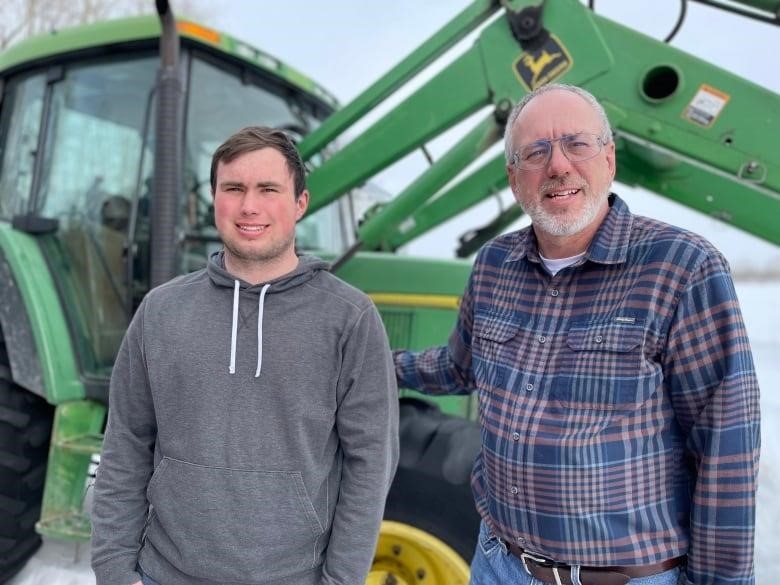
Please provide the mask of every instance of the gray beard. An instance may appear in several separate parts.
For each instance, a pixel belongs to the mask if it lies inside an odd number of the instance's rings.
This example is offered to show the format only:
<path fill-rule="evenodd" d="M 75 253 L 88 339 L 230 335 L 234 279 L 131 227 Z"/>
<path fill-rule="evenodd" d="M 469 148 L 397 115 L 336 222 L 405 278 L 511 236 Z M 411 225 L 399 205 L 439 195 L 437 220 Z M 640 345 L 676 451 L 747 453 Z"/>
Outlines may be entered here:
<path fill-rule="evenodd" d="M 600 197 L 596 195 L 585 193 L 585 206 L 580 215 L 575 217 L 559 216 L 547 213 L 542 208 L 540 203 L 522 207 L 531 219 L 533 225 L 540 230 L 550 235 L 559 237 L 575 235 L 589 226 L 597 216 L 604 199 L 608 197 L 608 191 Z"/>

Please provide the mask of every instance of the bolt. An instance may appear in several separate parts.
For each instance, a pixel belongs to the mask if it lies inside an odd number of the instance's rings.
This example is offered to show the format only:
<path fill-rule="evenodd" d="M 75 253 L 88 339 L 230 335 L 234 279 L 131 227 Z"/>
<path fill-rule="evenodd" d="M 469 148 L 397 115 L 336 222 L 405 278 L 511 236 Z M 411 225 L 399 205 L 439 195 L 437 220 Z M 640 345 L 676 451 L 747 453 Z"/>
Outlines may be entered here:
<path fill-rule="evenodd" d="M 402 550 L 400 546 L 398 545 L 393 545 L 392 549 L 392 553 L 396 556 L 398 556 L 401 554 Z"/>
<path fill-rule="evenodd" d="M 746 168 L 746 172 L 749 173 L 753 173 L 757 171 L 759 167 L 759 163 L 755 161 L 752 161 L 747 164 Z"/>
<path fill-rule="evenodd" d="M 499 125 L 505 126 L 513 106 L 512 102 L 507 99 L 502 99 L 497 102 L 494 112 L 494 118 Z"/>
<path fill-rule="evenodd" d="M 421 568 L 416 571 L 416 578 L 421 581 L 422 580 L 426 577 L 426 571 Z"/>

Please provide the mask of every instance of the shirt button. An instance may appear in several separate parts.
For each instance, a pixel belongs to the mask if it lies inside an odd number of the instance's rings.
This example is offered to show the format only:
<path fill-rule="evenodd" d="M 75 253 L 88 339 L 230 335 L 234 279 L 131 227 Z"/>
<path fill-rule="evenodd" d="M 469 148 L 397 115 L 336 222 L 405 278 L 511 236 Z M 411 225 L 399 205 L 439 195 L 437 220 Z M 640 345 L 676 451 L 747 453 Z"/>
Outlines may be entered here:
<path fill-rule="evenodd" d="M 517 541 L 518 544 L 523 545 L 526 543 L 526 539 L 522 537 L 517 537 L 516 541 Z"/>
<path fill-rule="evenodd" d="M 534 388 L 533 384 L 529 383 L 526 386 L 526 390 L 530 392 L 530 390 L 531 392 Z"/>
<path fill-rule="evenodd" d="M 516 494 L 520 491 L 519 490 L 516 486 L 512 486 L 510 490 L 510 491 L 512 494 Z"/>
<path fill-rule="evenodd" d="M 556 297 L 560 294 L 559 293 L 558 289 L 552 289 L 550 292 L 551 296 Z"/>
<path fill-rule="evenodd" d="M 520 437 L 520 434 L 517 432 L 513 432 L 512 435 L 512 439 L 515 441 L 519 441 Z"/>
<path fill-rule="evenodd" d="M 539 343 L 545 343 L 547 339 L 546 338 L 545 336 L 539 336 L 538 339 Z"/>
<path fill-rule="evenodd" d="M 595 341 L 598 343 L 602 343 L 603 341 L 603 337 L 601 335 L 597 335 L 595 338 Z"/>

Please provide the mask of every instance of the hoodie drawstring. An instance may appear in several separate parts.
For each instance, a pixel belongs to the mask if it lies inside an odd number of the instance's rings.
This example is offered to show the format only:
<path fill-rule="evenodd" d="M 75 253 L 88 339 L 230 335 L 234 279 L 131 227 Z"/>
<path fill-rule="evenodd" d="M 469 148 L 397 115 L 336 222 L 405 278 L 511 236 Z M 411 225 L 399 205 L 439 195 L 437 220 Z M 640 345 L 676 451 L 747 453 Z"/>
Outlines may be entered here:
<path fill-rule="evenodd" d="M 232 320 L 231 343 L 229 373 L 235 375 L 236 346 L 237 340 L 237 328 L 239 300 L 239 288 L 240 284 L 238 280 L 234 280 L 234 287 L 233 303 Z"/>
<path fill-rule="evenodd" d="M 235 374 L 235 369 L 237 338 L 239 300 L 239 292 L 240 284 L 238 280 L 234 280 L 234 286 L 231 340 L 229 374 Z M 264 299 L 267 291 L 270 288 L 270 284 L 265 284 L 262 289 L 259 297 L 258 314 L 257 345 L 258 343 L 257 356 L 257 365 L 255 377 L 259 377 L 262 365 L 262 348 L 263 326 Z"/>
<path fill-rule="evenodd" d="M 262 355 L 263 347 L 262 343 L 264 302 L 264 298 L 268 289 L 271 285 L 266 283 L 261 290 L 258 308 L 258 318 L 257 341 L 258 345 L 257 356 L 257 366 L 255 374 L 256 378 L 260 376 L 262 364 Z"/>

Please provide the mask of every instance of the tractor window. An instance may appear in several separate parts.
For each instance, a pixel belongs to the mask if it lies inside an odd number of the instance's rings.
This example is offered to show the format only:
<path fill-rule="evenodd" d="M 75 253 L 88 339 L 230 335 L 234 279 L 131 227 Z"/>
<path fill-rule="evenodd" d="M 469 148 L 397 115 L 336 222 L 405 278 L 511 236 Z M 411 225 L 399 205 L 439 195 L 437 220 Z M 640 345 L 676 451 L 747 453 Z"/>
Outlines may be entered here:
<path fill-rule="evenodd" d="M 0 218 L 7 219 L 27 211 L 32 183 L 34 164 L 40 127 L 45 86 L 45 74 L 40 74 L 13 79 L 7 85 L 4 93 L 0 121 Z"/>
<path fill-rule="evenodd" d="M 128 230 L 134 205 L 149 195 L 145 190 L 151 168 L 152 144 L 148 144 L 147 116 L 157 68 L 157 58 L 150 57 L 78 63 L 64 68 L 62 76 L 51 84 L 50 107 L 44 152 L 41 163 L 37 215 L 58 219 L 59 229 L 48 251 L 59 267 L 65 306 L 75 330 L 82 364 L 86 371 L 99 372 L 110 367 L 125 331 L 128 316 L 127 257 Z"/>
<path fill-rule="evenodd" d="M 214 223 L 210 179 L 210 166 L 213 152 L 229 135 L 249 125 L 262 125 L 283 129 L 297 140 L 310 131 L 319 123 L 314 109 L 299 92 L 265 77 L 244 74 L 241 69 L 212 61 L 206 55 L 196 55 L 191 62 L 189 83 L 186 131 L 184 184 L 187 196 L 182 214 L 187 223 L 184 255 L 184 271 L 197 269 L 203 265 L 208 254 L 220 248 Z M 299 249 L 338 251 L 345 249 L 345 231 L 341 207 L 343 203 L 336 202 L 301 221 L 298 226 L 297 243 Z"/>
<path fill-rule="evenodd" d="M 144 120 L 150 93 L 154 82 L 156 62 L 152 59 L 125 61 L 68 67 L 62 81 L 54 85 L 47 141 L 47 157 L 43 166 L 40 213 L 45 216 L 59 218 L 62 224 L 104 224 L 103 207 L 109 197 L 122 197 L 131 200 L 135 192 L 139 169 L 146 158 L 151 156 L 150 145 L 144 145 Z"/>

